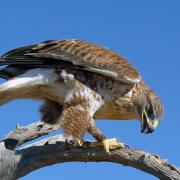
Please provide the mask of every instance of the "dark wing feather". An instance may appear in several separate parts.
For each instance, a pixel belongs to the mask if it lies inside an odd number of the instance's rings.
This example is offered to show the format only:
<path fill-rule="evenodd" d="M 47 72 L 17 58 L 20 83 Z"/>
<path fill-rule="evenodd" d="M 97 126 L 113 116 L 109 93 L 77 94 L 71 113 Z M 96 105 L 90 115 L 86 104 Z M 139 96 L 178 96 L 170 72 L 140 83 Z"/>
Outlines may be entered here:
<path fill-rule="evenodd" d="M 36 45 L 28 46 L 16 49 L 9 52 L 3 55 L 0 60 L 0 65 L 11 64 L 20 64 L 26 66 L 51 66 L 53 65 L 58 66 L 62 66 L 62 67 L 66 65 L 84 69 L 85 70 L 98 73 L 107 76 L 114 78 L 114 79 L 128 83 L 135 83 L 140 80 L 140 76 L 136 69 L 123 58 L 116 53 L 110 50 L 94 44 L 89 43 L 85 41 L 79 40 L 66 40 L 56 41 L 50 40 L 52 41 L 46 41 L 40 44 Z"/>

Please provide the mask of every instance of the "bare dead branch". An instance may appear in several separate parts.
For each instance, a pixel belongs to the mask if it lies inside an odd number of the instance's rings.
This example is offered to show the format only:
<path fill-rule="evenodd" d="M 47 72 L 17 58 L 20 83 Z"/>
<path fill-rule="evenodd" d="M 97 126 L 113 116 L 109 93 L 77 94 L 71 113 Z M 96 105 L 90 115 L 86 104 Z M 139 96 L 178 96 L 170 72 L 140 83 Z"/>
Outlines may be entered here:
<path fill-rule="evenodd" d="M 100 148 L 90 148 L 87 142 L 83 147 L 78 147 L 74 148 L 67 146 L 67 144 L 63 142 L 59 142 L 63 139 L 62 136 L 54 136 L 34 143 L 24 147 L 19 150 L 13 150 L 18 146 L 24 143 L 37 138 L 58 129 L 58 126 L 54 126 L 46 125 L 40 122 L 38 122 L 22 127 L 18 127 L 13 131 L 10 132 L 0 143 L 0 179 L 5 180 L 17 179 L 35 170 L 40 168 L 58 163 L 71 162 L 99 162 L 103 161 L 116 163 L 127 166 L 130 166 L 148 173 L 153 175 L 161 179 L 167 179 L 180 180 L 180 170 L 176 167 L 164 160 L 160 159 L 160 157 L 137 149 L 125 148 L 111 152 L 110 155 L 106 153 Z"/>
<path fill-rule="evenodd" d="M 57 163 L 72 162 L 78 161 L 79 162 L 99 162 L 103 161 L 112 162 L 124 165 L 133 167 L 140 170 L 144 171 L 157 177 L 161 179 L 180 179 L 180 171 L 176 167 L 165 161 L 160 159 L 158 156 L 145 152 L 138 150 L 128 148 L 124 148 L 119 150 L 114 151 L 109 155 L 100 148 L 91 148 L 87 146 L 86 147 L 72 148 L 67 148 L 66 144 L 62 142 L 58 142 L 57 144 L 48 144 L 47 141 L 44 145 L 40 146 L 34 146 L 24 149 L 20 150 L 18 153 L 22 154 L 23 159 L 20 164 L 19 173 L 16 177 L 21 177 L 39 168 Z"/>
<path fill-rule="evenodd" d="M 19 146 L 25 143 L 35 139 L 44 135 L 50 134 L 52 132 L 59 129 L 61 127 L 58 125 L 52 125 L 46 124 L 40 121 L 39 121 L 37 122 L 36 122 L 26 126 L 21 126 L 17 125 L 15 130 L 14 130 L 10 132 L 5 136 L 4 141 L 6 141 L 6 145 L 7 145 L 9 149 L 14 149 Z"/>

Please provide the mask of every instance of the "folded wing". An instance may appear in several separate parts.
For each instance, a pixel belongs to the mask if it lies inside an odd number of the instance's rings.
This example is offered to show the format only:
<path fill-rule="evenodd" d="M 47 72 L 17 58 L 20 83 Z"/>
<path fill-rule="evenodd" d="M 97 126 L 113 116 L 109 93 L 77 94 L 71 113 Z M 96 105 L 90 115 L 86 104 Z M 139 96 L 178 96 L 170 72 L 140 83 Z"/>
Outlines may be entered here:
<path fill-rule="evenodd" d="M 135 83 L 139 82 L 141 78 L 137 70 L 122 57 L 116 53 L 110 50 L 97 45 L 80 40 L 64 40 L 58 41 L 50 40 L 37 45 L 28 46 L 16 49 L 8 52 L 1 57 L 0 61 L 0 65 L 4 65 L 15 66 L 24 69 L 24 68 L 45 67 L 66 67 L 78 69 L 82 69 L 88 71 L 98 73 L 126 83 Z"/>

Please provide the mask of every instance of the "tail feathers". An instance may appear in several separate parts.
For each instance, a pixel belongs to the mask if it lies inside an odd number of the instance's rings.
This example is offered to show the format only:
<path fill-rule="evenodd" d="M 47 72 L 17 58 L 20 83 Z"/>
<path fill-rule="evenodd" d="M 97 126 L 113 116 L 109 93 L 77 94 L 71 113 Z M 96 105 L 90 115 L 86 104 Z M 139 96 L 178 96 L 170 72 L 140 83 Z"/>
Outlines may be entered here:
<path fill-rule="evenodd" d="M 44 96 L 44 94 L 40 93 L 39 86 L 39 85 L 46 86 L 51 86 L 51 85 L 57 78 L 58 77 L 54 74 L 54 70 L 49 69 L 51 70 L 34 69 L 26 72 L 21 75 L 11 79 L 1 84 L 0 85 L 0 104 L 3 104 L 9 101 L 16 99 L 36 99 L 43 98 Z M 2 75 L 5 76 L 5 73 L 4 75 L 2 71 Z"/>
<path fill-rule="evenodd" d="M 62 67 L 80 67 L 82 66 L 75 65 L 71 62 L 66 61 L 64 60 L 58 59 L 54 59 L 50 57 L 51 58 L 45 57 L 33 57 L 30 55 L 25 55 L 21 57 L 0 57 L 0 66 L 9 65 L 17 66 L 30 67 Z"/>
<path fill-rule="evenodd" d="M 10 58 L 8 57 L 0 58 L 0 66 L 9 65 L 19 65 L 34 66 L 43 65 L 45 60 L 41 59 L 42 58 L 37 58 L 29 57 L 23 56 L 25 57 L 10 57 Z"/>
<path fill-rule="evenodd" d="M 14 93 L 5 86 L 4 85 L 3 83 L 1 86 L 0 84 L 0 105 L 1 105 L 5 104 L 14 99 L 17 99 L 14 97 L 16 93 Z"/>
<path fill-rule="evenodd" d="M 27 78 L 16 78 L 18 79 L 13 79 L 9 80 L 4 83 L 0 85 L 0 105 L 2 105 L 8 102 L 18 98 L 22 98 L 21 99 L 25 97 L 25 95 L 27 92 L 31 92 L 31 88 L 27 88 L 30 86 L 28 86 L 29 80 L 28 82 Z"/>
<path fill-rule="evenodd" d="M 11 81 L 12 80 L 8 81 L 0 85 L 0 105 L 2 105 L 14 99 L 16 99 L 17 93 L 17 88 L 15 88 L 15 87 L 17 83 L 11 83 Z"/>
<path fill-rule="evenodd" d="M 6 59 L 1 57 L 0 58 L 0 65 L 6 65 L 4 64 L 6 60 Z"/>
<path fill-rule="evenodd" d="M 28 68 L 20 67 L 15 67 L 9 66 L 7 67 L 6 67 L 0 70 L 0 78 L 6 79 L 7 80 L 11 78 L 13 78 L 24 73 L 28 70 Z"/>
<path fill-rule="evenodd" d="M 11 77 L 9 73 L 5 72 L 2 70 L 0 70 L 0 78 L 7 79 L 9 79 Z"/>

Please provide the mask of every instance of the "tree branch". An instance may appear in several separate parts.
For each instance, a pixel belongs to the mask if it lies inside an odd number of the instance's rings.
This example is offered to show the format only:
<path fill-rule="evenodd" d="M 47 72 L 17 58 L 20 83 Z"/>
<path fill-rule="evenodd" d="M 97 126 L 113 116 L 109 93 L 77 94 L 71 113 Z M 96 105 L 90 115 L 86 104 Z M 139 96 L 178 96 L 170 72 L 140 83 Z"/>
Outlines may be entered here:
<path fill-rule="evenodd" d="M 58 125 L 52 125 L 46 124 L 40 121 L 36 122 L 26 126 L 21 126 L 17 125 L 15 130 L 14 130 L 10 132 L 5 136 L 4 141 L 6 142 L 6 146 L 8 146 L 8 148 L 12 150 L 21 145 L 25 143 L 35 139 L 44 135 L 47 135 L 54 131 L 58 130 L 61 127 L 57 124 Z"/>
<path fill-rule="evenodd" d="M 17 127 L 14 131 L 10 132 L 0 144 L 0 162 L 1 169 L 0 170 L 0 179 L 16 179 L 21 177 L 39 168 L 55 164 L 57 163 L 72 162 L 78 161 L 79 162 L 97 162 L 104 161 L 118 163 L 126 166 L 130 166 L 148 173 L 153 175 L 161 179 L 170 179 L 176 180 L 180 179 L 180 170 L 176 167 L 164 160 L 160 159 L 160 157 L 140 150 L 128 148 L 124 148 L 111 152 L 109 156 L 104 150 L 100 148 L 93 148 L 89 147 L 89 143 L 85 143 L 83 147 L 78 147 L 74 148 L 70 147 L 65 143 L 59 140 L 63 140 L 62 136 L 54 136 L 37 142 L 24 147 L 19 150 L 11 150 L 25 142 L 26 142 L 41 136 L 49 133 L 59 128 L 58 126 L 54 126 L 46 125 L 40 122 L 38 122 L 24 127 Z M 14 138 L 17 143 L 14 145 L 12 144 Z M 12 171 L 6 171 L 7 167 Z M 13 163 L 9 163 L 12 162 L 8 159 L 13 159 Z M 5 164 L 4 168 L 1 164 Z"/>

